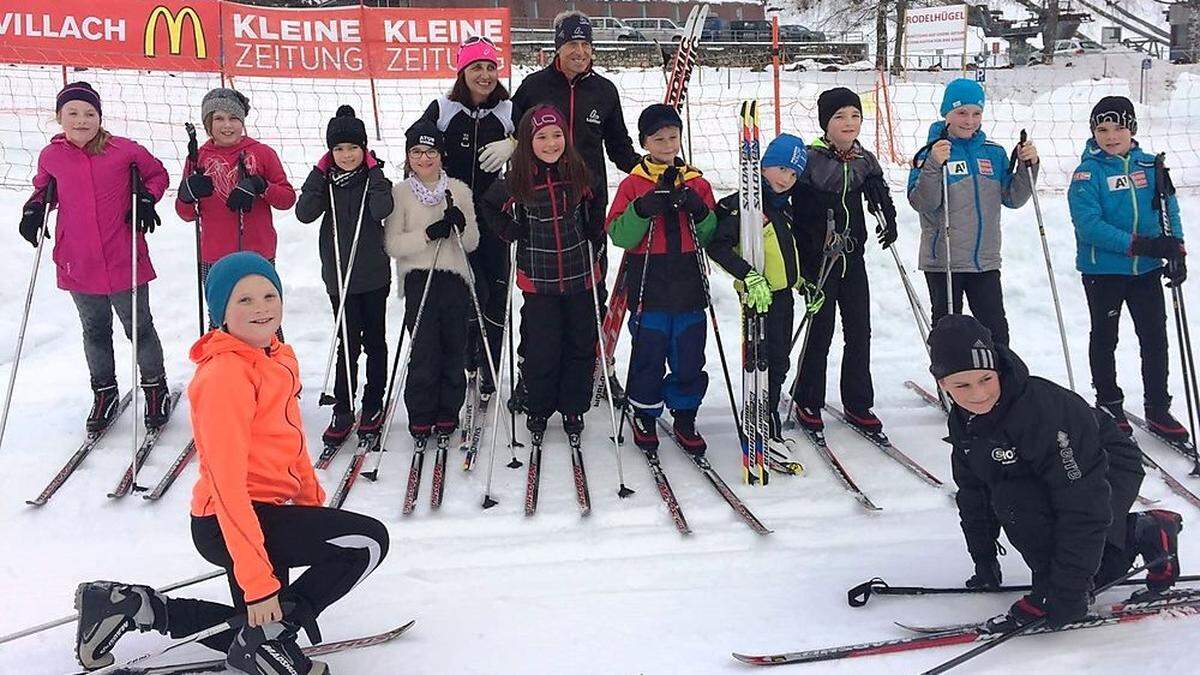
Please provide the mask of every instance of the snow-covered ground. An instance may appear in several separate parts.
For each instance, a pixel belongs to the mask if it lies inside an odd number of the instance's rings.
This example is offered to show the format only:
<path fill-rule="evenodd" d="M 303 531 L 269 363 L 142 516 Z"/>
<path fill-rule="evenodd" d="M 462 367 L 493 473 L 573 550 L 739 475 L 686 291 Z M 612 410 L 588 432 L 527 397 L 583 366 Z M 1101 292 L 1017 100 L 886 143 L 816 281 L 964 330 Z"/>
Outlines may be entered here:
<path fill-rule="evenodd" d="M 804 477 L 777 476 L 766 489 L 737 485 L 740 460 L 711 334 L 708 349 L 711 386 L 699 419 L 714 464 L 774 534 L 759 538 L 736 517 L 681 454 L 664 444 L 664 465 L 695 534 L 685 539 L 675 532 L 639 455 L 628 447 L 622 454 L 626 481 L 638 494 L 620 501 L 607 410 L 590 412 L 584 446 L 595 511 L 581 520 L 574 499 L 564 438 L 555 421 L 547 438 L 539 510 L 534 518 L 522 517 L 524 472 L 504 468 L 508 452 L 500 445 L 493 489 L 499 507 L 480 510 L 488 454 L 472 474 L 450 471 L 443 508 L 431 514 L 424 498 L 414 516 L 399 516 L 410 446 L 401 430 L 393 434 L 380 482 L 356 485 L 346 507 L 382 518 L 392 533 L 392 552 L 377 573 L 321 619 L 328 640 L 372 632 L 416 618 L 416 630 L 392 645 L 329 658 L 336 673 L 623 673 L 746 673 L 728 653 L 803 649 L 904 636 L 892 620 L 937 623 L 974 619 L 1002 612 L 1015 595 L 874 600 L 864 609 L 846 607 L 845 590 L 878 574 L 893 584 L 956 585 L 972 573 L 952 502 L 831 421 L 829 439 L 854 477 L 884 511 L 866 514 L 802 440 L 796 446 L 810 473 Z M 90 396 L 75 311 L 67 294 L 54 288 L 52 264 L 43 259 L 13 410 L 0 458 L 0 574 L 5 592 L 0 634 L 70 613 L 74 585 L 86 579 L 119 579 L 160 585 L 211 569 L 191 547 L 187 512 L 194 463 L 161 503 L 105 498 L 129 460 L 132 415 L 128 413 L 49 505 L 37 511 L 25 506 L 80 440 Z M 872 244 L 866 256 L 871 277 L 876 408 L 896 444 L 944 480 L 950 479 L 943 418 L 902 387 L 906 378 L 927 382 L 926 360 L 891 257 Z M 1189 672 L 1200 654 L 1190 622 L 1155 620 L 1137 625 L 1014 641 L 970 663 L 970 672 Z M 285 332 L 300 357 L 306 394 L 302 402 L 310 444 L 317 446 L 329 412 L 317 406 L 331 317 L 320 278 L 314 229 L 280 214 L 279 266 L 285 285 Z M 1038 374 L 1066 381 L 1032 205 L 1005 215 L 1004 283 L 1014 348 Z M 185 353 L 196 333 L 192 230 L 163 205 L 163 226 L 149 238 L 159 278 L 151 286 L 151 301 L 173 387 L 185 387 L 192 370 Z M 1073 234 L 1063 194 L 1047 190 L 1041 198 L 1079 386 L 1088 398 L 1086 305 L 1074 263 Z M 0 285 L 0 380 L 7 380 L 32 255 L 27 244 L 11 233 L 0 240 L 10 282 Z M 0 673 L 61 673 L 73 670 L 70 626 L 0 646 Z M 887 673 L 923 670 L 961 651 L 946 649 L 793 668 L 805 672 Z M 141 475 L 154 481 L 189 436 L 185 403 Z M 1118 369 L 1132 410 L 1141 398 L 1136 340 L 1126 319 Z M 727 352 L 736 350 L 737 302 L 726 276 L 712 284 Z M 900 196 L 900 254 L 911 272 L 916 268 L 917 217 Z M 1141 493 L 1192 522 L 1197 512 L 1149 474 Z M 1144 437 L 1144 448 L 1191 488 L 1188 462 Z M 132 634 L 117 647 L 117 657 L 131 657 L 161 643 L 159 636 Z M 1181 556 L 1186 573 L 1200 556 L 1200 545 L 1190 525 L 1182 535 Z M 0 189 L 0 210 L 14 222 L 25 194 Z M 180 595 L 226 599 L 225 583 L 211 580 Z M 1001 559 L 1008 582 L 1027 582 L 1028 575 L 1017 554 Z M 1200 203 L 1194 192 L 1181 198 L 1186 222 L 1194 222 Z M 118 373 L 127 386 L 128 344 L 117 339 Z M 734 156 L 706 146 L 706 161 L 729 169 Z M 1184 412 L 1175 348 L 1171 348 L 1177 413 Z M 346 452 L 325 475 L 326 486 L 335 483 L 349 459 Z M 402 305 L 393 302 L 389 335 L 394 345 Z M 841 350 L 834 348 L 829 372 L 838 373 Z M 323 127 L 324 116 L 304 121 L 305 129 Z M 629 340 L 624 337 L 619 361 L 624 371 Z M 830 401 L 838 400 L 836 377 L 830 377 Z M 23 148 L 34 157 L 45 137 Z M 1200 316 L 1192 285 L 1191 316 Z"/>

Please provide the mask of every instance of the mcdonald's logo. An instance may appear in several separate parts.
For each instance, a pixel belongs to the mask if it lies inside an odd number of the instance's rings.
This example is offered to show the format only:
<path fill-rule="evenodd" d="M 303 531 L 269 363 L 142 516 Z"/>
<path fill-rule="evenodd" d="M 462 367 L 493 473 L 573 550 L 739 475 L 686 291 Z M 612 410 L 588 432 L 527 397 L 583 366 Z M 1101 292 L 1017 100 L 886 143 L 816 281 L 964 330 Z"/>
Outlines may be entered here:
<path fill-rule="evenodd" d="M 159 20 L 164 19 L 167 25 L 169 54 L 174 55 L 180 55 L 182 51 L 182 46 L 184 19 L 190 19 L 194 43 L 196 59 L 205 59 L 207 52 L 203 26 L 199 17 L 192 7 L 186 5 L 175 14 L 168 7 L 160 5 L 154 8 L 147 19 L 144 35 L 144 52 L 147 57 L 156 57 L 156 36 Z"/>

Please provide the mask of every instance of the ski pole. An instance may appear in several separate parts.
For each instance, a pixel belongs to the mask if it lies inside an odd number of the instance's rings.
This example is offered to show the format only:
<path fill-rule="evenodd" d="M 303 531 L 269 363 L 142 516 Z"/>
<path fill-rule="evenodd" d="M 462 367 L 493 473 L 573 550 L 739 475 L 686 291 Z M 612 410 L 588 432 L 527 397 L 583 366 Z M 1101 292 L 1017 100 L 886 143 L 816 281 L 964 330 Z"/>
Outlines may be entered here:
<path fill-rule="evenodd" d="M 49 226 L 50 211 L 54 206 L 56 195 L 56 180 L 51 176 L 43 192 L 44 211 L 29 282 L 17 340 L 14 352 L 12 369 L 10 373 L 4 407 L 0 414 L 0 445 L 2 445 L 3 438 L 8 416 L 10 410 L 18 368 L 31 307 L 41 256 Z"/>
<path fill-rule="evenodd" d="M 1037 182 L 1030 162 L 1026 161 L 1022 164 L 1029 178 L 1032 199 L 1038 224 L 1039 235 L 1057 319 L 1070 389 L 1074 391 L 1076 387 L 1060 300 L 1044 226 L 1044 222 L 1037 190 Z M 1020 141 L 1014 151 L 1013 160 L 1017 159 L 1016 153 L 1027 141 L 1027 131 L 1023 128 L 1020 133 Z"/>
<path fill-rule="evenodd" d="M 1195 449 L 1196 429 L 1196 408 L 1200 403 L 1200 388 L 1198 388 L 1189 327 L 1181 284 L 1173 282 L 1167 285 L 1171 288 L 1173 309 L 1180 352 L 1184 383 L 1185 399 L 1187 406 L 1190 436 L 1193 442 L 1192 457 L 1194 466 L 1191 475 L 1200 477 L 1200 453 Z M 1169 212 L 1170 200 L 1175 191 L 1168 170 L 1165 165 L 1165 153 L 1159 153 L 1155 158 L 1155 195 L 1153 205 L 1159 216 L 1161 231 L 1163 236 L 1173 236 Z M 1167 261 L 1168 271 L 1173 275 L 1181 261 L 1177 258 Z"/>
<path fill-rule="evenodd" d="M 202 219 L 199 201 L 193 202 L 196 261 L 197 295 L 198 325 L 199 336 L 204 336 L 206 324 L 204 317 L 204 286 L 201 275 L 202 263 L 201 245 Z M 198 155 L 198 144 L 195 126 L 188 121 L 184 126 L 189 138 L 188 143 L 188 159 L 191 164 L 194 174 L 202 174 L 199 164 Z"/>
<path fill-rule="evenodd" d="M 948 160 L 941 166 L 943 225 L 945 250 L 946 300 L 946 315 L 954 314 L 953 306 L 954 300 L 952 285 L 951 260 L 951 244 L 950 239 L 951 229 L 949 211 L 949 169 Z M 943 126 L 939 140 L 948 140 L 948 128 Z"/>
<path fill-rule="evenodd" d="M 602 361 L 605 365 L 601 372 L 606 396 L 609 404 L 611 425 L 613 430 L 613 443 L 618 471 L 619 487 L 617 493 L 620 498 L 630 497 L 635 491 L 626 486 L 624 476 L 614 402 L 610 384 L 607 374 L 607 352 L 602 335 L 602 323 L 600 315 L 600 304 L 598 290 L 599 281 L 596 273 L 597 261 L 590 238 L 587 243 L 589 266 L 591 274 L 591 285 L 598 342 Z"/>
<path fill-rule="evenodd" d="M 353 269 L 363 220 L 365 215 L 368 186 L 364 187 L 346 269 L 343 277 L 336 209 L 332 182 L 328 182 L 329 210 L 331 221 L 336 273 L 339 287 L 338 305 L 332 330 L 322 391 L 319 398 L 319 405 L 334 405 L 337 399 L 328 393 L 337 347 L 339 329 L 341 334 L 342 352 L 345 369 L 347 394 L 351 411 L 353 415 L 355 394 L 352 381 L 348 336 L 348 328 L 345 313 L 346 298 Z"/>
<path fill-rule="evenodd" d="M 1030 585 L 1005 585 L 994 588 L 904 586 L 892 586 L 878 576 L 848 590 L 847 595 L 848 604 L 852 607 L 862 607 L 875 595 L 908 596 L 966 594 L 972 594 L 1029 591 L 1034 587 Z M 1174 581 L 1181 583 L 1200 581 L 1200 575 L 1181 575 Z M 1128 579 L 1114 585 L 1118 586 L 1137 586 L 1145 583 L 1145 579 Z"/>
<path fill-rule="evenodd" d="M 138 399 L 139 306 L 138 269 L 138 199 L 141 188 L 140 173 L 136 164 L 130 163 L 131 210 L 130 214 L 131 236 L 131 289 L 130 293 L 131 305 L 130 311 L 131 319 L 131 408 L 136 412 Z M 138 458 L 139 442 L 138 425 L 135 420 L 132 425 L 131 463 L 130 468 L 131 476 L 131 491 L 140 491 L 137 481 L 139 466 Z"/>
<path fill-rule="evenodd" d="M 513 340 L 512 303 L 512 289 L 515 282 L 515 245 L 510 245 L 509 261 L 507 309 L 502 328 L 501 341 L 508 343 L 509 388 L 510 399 L 515 388 L 515 377 Z M 491 438 L 488 468 L 485 484 L 485 493 L 480 507 L 488 510 L 499 503 L 491 495 L 492 480 L 494 473 L 497 434 L 502 394 L 502 381 L 494 381 L 497 399 L 491 425 Z M 520 468 L 523 464 L 515 455 L 515 431 L 516 427 L 515 414 L 509 409 L 512 421 L 510 428 L 510 450 L 512 457 L 507 466 L 514 469 Z M 502 351 L 501 357 L 502 365 L 505 357 Z"/>
<path fill-rule="evenodd" d="M 1032 629 L 1040 627 L 1048 621 L 1048 617 L 1044 616 L 1027 623 L 993 640 L 984 643 L 921 674 L 924 675 L 938 675 L 952 669 L 1009 640 L 1025 633 Z M 1096 589 L 1093 594 L 1098 594 L 1111 588 L 1152 566 L 1158 565 L 1176 557 L 1169 554 L 1160 557 L 1139 567 L 1135 567 L 1124 575 Z"/>
<path fill-rule="evenodd" d="M 63 617 L 5 635 L 0 636 L 0 644 L 6 643 L 56 627 L 68 624 L 78 619 L 80 614 L 77 613 Z M 226 570 L 218 569 L 200 575 L 172 583 L 156 589 L 160 593 L 166 593 L 196 584 L 208 580 L 226 575 Z"/>

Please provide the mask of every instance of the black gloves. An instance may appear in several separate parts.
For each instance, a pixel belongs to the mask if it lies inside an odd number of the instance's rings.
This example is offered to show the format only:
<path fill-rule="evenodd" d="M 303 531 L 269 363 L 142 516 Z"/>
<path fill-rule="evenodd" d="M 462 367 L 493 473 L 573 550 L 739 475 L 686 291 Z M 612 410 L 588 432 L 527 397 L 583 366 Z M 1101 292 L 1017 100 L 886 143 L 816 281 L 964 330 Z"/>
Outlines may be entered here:
<path fill-rule="evenodd" d="M 450 206 L 444 210 L 443 220 L 457 229 L 460 234 L 465 230 L 466 224 L 465 217 L 462 211 L 456 206 Z"/>
<path fill-rule="evenodd" d="M 1164 269 L 1164 276 L 1168 281 L 1167 286 L 1172 288 L 1181 286 L 1187 278 L 1186 264 L 1184 257 L 1169 262 Z"/>
<path fill-rule="evenodd" d="M 144 234 L 153 232 L 156 227 L 162 223 L 155 210 L 155 200 L 152 194 L 145 190 L 140 190 L 136 197 L 136 215 L 132 210 L 125 215 L 125 223 L 133 222 L 138 231 Z"/>
<path fill-rule="evenodd" d="M 868 211 L 882 216 L 882 223 L 876 225 L 876 232 L 880 246 L 886 250 L 897 240 L 897 229 L 895 209 L 890 200 L 890 191 L 882 176 L 872 176 L 863 183 L 863 191 Z"/>
<path fill-rule="evenodd" d="M 997 559 L 993 558 L 989 560 L 976 562 L 974 575 L 964 582 L 966 587 L 972 589 L 997 590 L 1000 586 L 1002 582 L 1002 575 L 1000 566 Z"/>
<path fill-rule="evenodd" d="M 640 197 L 633 202 L 634 210 L 639 217 L 648 219 L 657 216 L 664 216 L 674 210 L 674 206 L 671 191 L 662 191 L 656 189 Z"/>
<path fill-rule="evenodd" d="M 464 230 L 466 225 L 465 220 L 465 216 L 459 208 L 455 206 L 450 206 L 444 210 L 443 218 L 429 225 L 426 229 L 426 236 L 431 242 L 450 237 L 452 228 L 457 229 L 460 235 Z"/>
<path fill-rule="evenodd" d="M 1183 241 L 1175 237 L 1165 236 L 1152 237 L 1134 237 L 1130 250 L 1131 255 L 1159 258 L 1169 260 L 1182 259 L 1185 254 Z"/>
<path fill-rule="evenodd" d="M 885 220 L 884 224 L 877 224 L 876 228 L 876 232 L 880 246 L 886 250 L 897 240 L 897 232 L 895 220 L 892 218 Z"/>
<path fill-rule="evenodd" d="M 184 178 L 180 185 L 178 192 L 179 199 L 185 203 L 191 204 L 196 202 L 213 194 L 214 186 L 211 177 L 201 173 L 192 173 Z"/>
<path fill-rule="evenodd" d="M 690 217 L 693 223 L 701 221 L 708 215 L 709 209 L 698 193 L 691 188 L 685 185 L 675 193 L 674 205 L 676 210 L 686 210 Z"/>
<path fill-rule="evenodd" d="M 39 232 L 44 225 L 46 206 L 41 202 L 31 201 L 24 206 L 19 226 L 19 231 L 22 237 L 36 248 L 39 242 Z M 45 234 L 46 239 L 51 238 L 48 229 Z"/>
<path fill-rule="evenodd" d="M 240 180 L 230 193 L 226 201 L 226 206 L 232 211 L 245 213 L 252 209 L 255 198 L 262 194 L 267 188 L 267 181 L 259 175 L 249 175 Z"/>
<path fill-rule="evenodd" d="M 450 237 L 451 224 L 444 218 L 436 221 L 428 226 L 425 231 L 427 239 L 432 242 Z"/>

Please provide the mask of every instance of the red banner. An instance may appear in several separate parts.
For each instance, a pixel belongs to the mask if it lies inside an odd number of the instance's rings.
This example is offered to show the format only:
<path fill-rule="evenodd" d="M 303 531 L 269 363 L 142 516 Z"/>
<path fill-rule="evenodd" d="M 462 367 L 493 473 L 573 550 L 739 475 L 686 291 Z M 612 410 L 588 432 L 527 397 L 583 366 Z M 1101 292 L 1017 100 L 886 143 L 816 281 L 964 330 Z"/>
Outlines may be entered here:
<path fill-rule="evenodd" d="M 409 79 L 418 78 L 450 78 L 455 75 L 454 58 L 459 44 L 469 36 L 485 36 L 498 45 L 501 76 L 509 74 L 509 11 L 505 8 L 469 9 L 421 9 L 353 7 L 324 9 L 275 9 L 208 0 L 185 2 L 138 0 L 107 0 L 101 10 L 96 0 L 29 0 L 19 11 L 14 0 L 0 0 L 0 62 L 175 71 L 181 70 L 217 72 L 238 76 Z"/>

